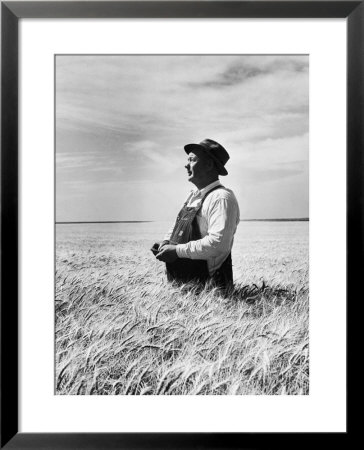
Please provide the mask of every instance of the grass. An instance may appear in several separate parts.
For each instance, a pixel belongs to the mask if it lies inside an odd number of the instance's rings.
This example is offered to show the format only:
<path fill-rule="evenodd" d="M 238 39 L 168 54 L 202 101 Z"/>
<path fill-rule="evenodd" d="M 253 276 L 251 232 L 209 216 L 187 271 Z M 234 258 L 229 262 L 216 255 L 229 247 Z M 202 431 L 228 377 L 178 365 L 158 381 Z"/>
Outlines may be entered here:
<path fill-rule="evenodd" d="M 236 281 L 234 290 L 226 297 L 215 289 L 198 292 L 192 284 L 180 287 L 167 283 L 162 266 L 148 251 L 150 240 L 148 236 L 138 240 L 129 237 L 123 241 L 118 234 L 68 233 L 57 235 L 56 290 L 55 306 L 56 316 L 56 394 L 109 395 L 131 394 L 150 395 L 220 395 L 249 394 L 266 395 L 289 394 L 309 394 L 308 299 L 308 271 L 306 238 L 283 237 L 260 234 L 255 240 L 245 236 L 245 240 L 238 237 L 234 249 L 240 257 L 233 257 Z"/>

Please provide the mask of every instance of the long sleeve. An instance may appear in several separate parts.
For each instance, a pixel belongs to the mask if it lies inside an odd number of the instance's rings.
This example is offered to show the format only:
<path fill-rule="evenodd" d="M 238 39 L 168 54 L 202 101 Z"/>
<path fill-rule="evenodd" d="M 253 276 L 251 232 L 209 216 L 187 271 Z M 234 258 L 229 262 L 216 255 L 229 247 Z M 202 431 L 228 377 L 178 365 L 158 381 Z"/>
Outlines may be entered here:
<path fill-rule="evenodd" d="M 198 259 L 202 259 L 206 260 L 217 257 L 228 252 L 231 247 L 234 235 L 239 219 L 239 209 L 236 201 L 234 197 L 230 195 L 225 195 L 213 201 L 209 208 L 207 216 L 207 234 L 201 239 L 183 244 L 177 245 L 177 255 L 182 258 Z"/>

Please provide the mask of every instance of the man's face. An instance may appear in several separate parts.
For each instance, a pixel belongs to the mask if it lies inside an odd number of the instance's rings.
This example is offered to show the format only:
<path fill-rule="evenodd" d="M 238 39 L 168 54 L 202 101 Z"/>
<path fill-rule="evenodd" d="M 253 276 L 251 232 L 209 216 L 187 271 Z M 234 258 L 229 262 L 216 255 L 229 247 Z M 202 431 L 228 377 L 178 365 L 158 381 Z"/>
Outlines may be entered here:
<path fill-rule="evenodd" d="M 203 151 L 195 150 L 194 152 L 190 152 L 188 155 L 187 163 L 185 167 L 187 169 L 188 177 L 188 181 L 198 185 L 200 183 L 205 179 L 208 165 L 206 160 L 207 158 L 203 153 Z"/>

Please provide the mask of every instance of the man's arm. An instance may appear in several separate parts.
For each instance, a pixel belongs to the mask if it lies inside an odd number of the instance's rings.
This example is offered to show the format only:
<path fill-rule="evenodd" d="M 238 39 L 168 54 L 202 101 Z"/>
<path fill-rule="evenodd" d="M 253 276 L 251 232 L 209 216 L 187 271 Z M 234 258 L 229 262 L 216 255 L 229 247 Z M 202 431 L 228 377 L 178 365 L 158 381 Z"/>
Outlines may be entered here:
<path fill-rule="evenodd" d="M 181 258 L 200 259 L 206 260 L 220 255 L 226 252 L 231 247 L 231 243 L 234 236 L 239 218 L 239 210 L 238 205 L 234 197 L 228 196 L 224 196 L 215 200 L 212 205 L 207 218 L 208 226 L 207 235 L 201 239 L 195 241 L 191 241 L 185 244 L 178 244 L 176 250 L 177 256 Z"/>

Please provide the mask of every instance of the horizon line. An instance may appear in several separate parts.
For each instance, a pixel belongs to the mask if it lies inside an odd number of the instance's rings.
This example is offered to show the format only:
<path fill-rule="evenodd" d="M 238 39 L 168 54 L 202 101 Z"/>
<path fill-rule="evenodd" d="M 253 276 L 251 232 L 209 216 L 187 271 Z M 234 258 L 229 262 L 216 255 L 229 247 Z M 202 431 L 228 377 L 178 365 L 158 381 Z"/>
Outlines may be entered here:
<path fill-rule="evenodd" d="M 56 221 L 55 224 L 101 224 L 122 223 L 146 223 L 159 222 L 155 220 L 125 220 L 123 221 Z M 259 221 L 275 221 L 279 222 L 290 221 L 309 221 L 309 217 L 305 218 L 274 218 L 252 219 L 240 219 L 240 222 Z"/>

